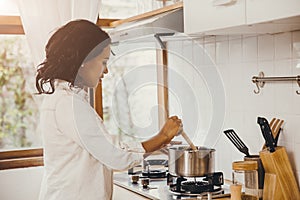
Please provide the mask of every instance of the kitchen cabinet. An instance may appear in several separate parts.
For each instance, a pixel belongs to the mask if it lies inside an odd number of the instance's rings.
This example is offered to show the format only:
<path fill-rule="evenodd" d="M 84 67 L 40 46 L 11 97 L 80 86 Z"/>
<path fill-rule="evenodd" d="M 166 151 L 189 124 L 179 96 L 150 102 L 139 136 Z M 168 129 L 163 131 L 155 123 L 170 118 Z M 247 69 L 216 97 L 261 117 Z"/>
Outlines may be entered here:
<path fill-rule="evenodd" d="M 272 33 L 286 31 L 290 31 L 300 29 L 300 0 L 279 0 L 275 1 L 269 0 L 208 0 L 204 1 L 194 0 L 184 0 L 184 20 L 185 28 L 184 26 L 185 33 L 190 34 L 236 34 L 259 33 Z"/>
<path fill-rule="evenodd" d="M 237 26 L 245 24 L 246 19 L 245 12 L 245 6 L 246 0 L 237 0 L 235 3 L 231 3 L 227 5 L 215 5 L 212 0 L 206 0 L 202 1 L 196 0 L 184 0 L 184 27 L 185 33 L 199 33 L 233 26 Z"/>
<path fill-rule="evenodd" d="M 247 0 L 246 9 L 246 16 L 247 24 L 251 24 L 258 23 L 275 20 L 278 20 L 291 17 L 298 16 L 300 15 L 300 1 L 298 0 L 275 0 L 277 1 L 271 0 Z"/>

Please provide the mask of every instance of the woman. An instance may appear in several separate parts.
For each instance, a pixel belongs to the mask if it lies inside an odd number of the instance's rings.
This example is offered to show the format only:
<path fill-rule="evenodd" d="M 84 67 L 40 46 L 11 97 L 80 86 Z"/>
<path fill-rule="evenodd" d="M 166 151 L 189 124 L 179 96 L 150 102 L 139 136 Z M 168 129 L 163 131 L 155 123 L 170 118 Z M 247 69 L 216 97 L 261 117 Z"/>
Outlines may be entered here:
<path fill-rule="evenodd" d="M 49 40 L 46 46 L 46 60 L 38 66 L 36 80 L 36 87 L 39 94 L 47 94 L 41 108 L 41 128 L 44 144 L 44 161 L 45 169 L 40 196 L 44 200 L 72 200 L 76 199 L 103 200 L 112 198 L 112 180 L 113 170 L 124 170 L 140 163 L 143 158 L 143 153 L 148 153 L 159 149 L 169 143 L 181 130 L 181 120 L 174 116 L 169 118 L 158 134 L 144 142 L 136 142 L 126 143 L 114 140 L 112 136 L 107 133 L 101 119 L 87 101 L 87 94 L 84 88 L 89 87 L 96 87 L 98 83 L 108 71 L 106 65 L 110 52 L 110 37 L 96 25 L 86 20 L 76 20 L 68 23 L 56 31 Z"/>

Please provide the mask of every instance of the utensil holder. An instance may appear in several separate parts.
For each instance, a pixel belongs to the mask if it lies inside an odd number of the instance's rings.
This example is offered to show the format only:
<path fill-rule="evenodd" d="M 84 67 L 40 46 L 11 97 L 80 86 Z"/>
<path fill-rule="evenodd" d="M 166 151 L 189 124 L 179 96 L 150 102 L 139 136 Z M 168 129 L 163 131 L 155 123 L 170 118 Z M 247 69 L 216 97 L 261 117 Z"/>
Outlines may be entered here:
<path fill-rule="evenodd" d="M 263 196 L 263 200 L 285 200 L 300 199 L 300 194 L 296 180 L 286 151 L 285 147 L 280 146 L 275 148 L 275 152 L 272 153 L 267 150 L 260 151 L 260 157 L 262 161 L 265 172 L 265 176 Z"/>

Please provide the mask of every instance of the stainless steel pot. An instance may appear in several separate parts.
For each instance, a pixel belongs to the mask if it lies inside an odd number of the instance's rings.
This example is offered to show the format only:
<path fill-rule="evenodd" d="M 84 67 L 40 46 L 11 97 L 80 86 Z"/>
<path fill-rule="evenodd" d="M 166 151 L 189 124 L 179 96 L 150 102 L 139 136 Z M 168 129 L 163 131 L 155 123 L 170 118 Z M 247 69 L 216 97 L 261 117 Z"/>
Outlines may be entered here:
<path fill-rule="evenodd" d="M 168 154 L 169 158 L 168 163 L 169 169 L 169 173 L 174 176 L 193 177 L 199 177 L 203 176 L 208 173 L 213 173 L 214 171 L 214 154 L 215 150 L 203 147 L 197 147 L 198 150 L 191 150 L 189 146 L 180 146 L 176 147 L 173 147 L 169 148 Z"/>

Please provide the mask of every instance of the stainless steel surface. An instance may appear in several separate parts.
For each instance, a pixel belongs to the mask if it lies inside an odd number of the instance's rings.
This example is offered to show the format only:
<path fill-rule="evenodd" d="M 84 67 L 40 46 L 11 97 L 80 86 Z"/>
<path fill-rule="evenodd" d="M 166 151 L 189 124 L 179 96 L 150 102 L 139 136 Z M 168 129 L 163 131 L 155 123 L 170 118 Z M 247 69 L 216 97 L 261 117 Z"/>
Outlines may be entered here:
<path fill-rule="evenodd" d="M 252 82 L 256 84 L 257 90 L 254 90 L 254 93 L 257 94 L 261 91 L 259 90 L 264 87 L 266 81 L 267 82 L 276 82 L 280 81 L 281 82 L 292 81 L 296 81 L 299 87 L 300 87 L 300 75 L 296 76 L 284 77 L 265 77 L 263 72 L 260 72 L 258 76 L 253 76 L 252 78 Z M 299 95 L 300 95 L 300 91 L 298 90 L 295 92 Z"/>
<path fill-rule="evenodd" d="M 131 42 L 148 41 L 153 42 L 154 34 L 159 33 L 169 33 L 171 29 L 174 33 L 182 33 L 184 29 L 183 22 L 183 11 L 182 7 L 177 9 L 173 10 L 156 15 L 146 19 L 137 20 L 129 22 L 123 24 L 118 26 L 109 32 L 109 34 L 112 40 L 112 45 L 119 45 L 119 43 Z"/>
<path fill-rule="evenodd" d="M 202 196 L 195 197 L 185 196 L 181 196 L 173 195 L 169 190 L 169 185 L 168 187 L 166 178 L 158 179 L 151 179 L 147 188 L 143 188 L 143 187 L 139 180 L 138 184 L 133 184 L 130 177 L 126 172 L 122 173 L 119 172 L 114 174 L 114 184 L 133 192 L 136 193 L 153 200 L 170 200 L 179 199 L 183 200 L 202 199 L 208 199 L 205 197 L 200 197 Z M 217 198 L 228 197 L 229 189 L 229 185 L 223 185 L 223 187 L 225 194 L 213 195 L 213 199 Z"/>
<path fill-rule="evenodd" d="M 138 184 L 134 184 L 132 183 L 130 178 L 127 173 L 114 173 L 114 184 L 131 191 L 153 200 L 173 200 L 173 196 L 169 193 L 166 178 L 158 179 L 151 179 L 147 188 L 144 188 L 141 183 L 141 181 L 138 181 Z"/>
<path fill-rule="evenodd" d="M 177 147 L 173 147 L 169 148 L 169 161 L 168 165 L 169 169 L 169 173 L 175 176 L 192 177 L 200 177 L 205 175 L 205 174 L 214 172 L 214 154 L 215 150 L 213 149 L 206 148 L 202 147 L 198 147 L 196 151 L 189 148 L 189 146 L 181 146 Z"/>
<path fill-rule="evenodd" d="M 253 77 L 253 79 L 252 79 L 254 83 L 257 82 L 270 82 L 285 81 L 298 81 L 296 82 L 300 81 L 300 76 L 295 76 L 291 77 Z"/>
<path fill-rule="evenodd" d="M 214 192 L 202 192 L 201 194 L 197 193 L 183 192 L 170 191 L 169 191 L 170 193 L 175 195 L 178 196 L 184 196 L 195 197 L 205 199 L 208 197 L 208 194 L 215 196 L 219 196 L 220 198 L 220 195 L 225 195 L 221 193 L 225 192 L 223 191 L 225 190 L 222 189 L 218 190 Z"/>

